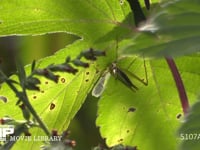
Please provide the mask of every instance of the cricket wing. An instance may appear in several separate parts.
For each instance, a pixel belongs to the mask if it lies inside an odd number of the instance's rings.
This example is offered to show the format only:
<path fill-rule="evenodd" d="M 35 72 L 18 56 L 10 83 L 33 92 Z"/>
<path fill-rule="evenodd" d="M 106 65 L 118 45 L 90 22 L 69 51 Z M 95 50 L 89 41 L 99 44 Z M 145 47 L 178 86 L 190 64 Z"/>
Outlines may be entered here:
<path fill-rule="evenodd" d="M 97 98 L 101 96 L 105 88 L 109 78 L 110 78 L 110 73 L 109 72 L 104 75 L 105 76 L 100 77 L 100 78 L 94 87 L 92 91 L 92 96 L 97 97 Z"/>

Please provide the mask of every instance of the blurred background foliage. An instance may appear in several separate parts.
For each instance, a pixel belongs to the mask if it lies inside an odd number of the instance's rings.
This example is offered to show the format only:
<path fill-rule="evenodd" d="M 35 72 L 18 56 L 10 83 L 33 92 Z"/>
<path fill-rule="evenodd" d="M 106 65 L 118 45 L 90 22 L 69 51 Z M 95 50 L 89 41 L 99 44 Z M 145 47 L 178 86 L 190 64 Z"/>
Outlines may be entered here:
<path fill-rule="evenodd" d="M 24 65 L 30 64 L 34 60 L 38 60 L 42 58 L 50 56 L 58 50 L 63 48 L 69 44 L 73 43 L 76 40 L 80 38 L 76 36 L 64 33 L 52 33 L 48 34 L 35 36 L 20 36 L 0 37 L 0 67 L 8 76 L 12 75 L 16 71 L 14 59 L 15 54 L 19 54 Z M 96 127 L 95 122 L 96 117 L 97 113 L 97 100 L 90 95 L 89 95 L 85 103 L 79 111 L 74 119 L 71 123 L 69 127 L 70 134 L 70 138 L 76 141 L 77 145 L 75 149 L 89 149 L 100 144 L 104 144 L 104 140 L 100 138 L 98 127 Z"/>

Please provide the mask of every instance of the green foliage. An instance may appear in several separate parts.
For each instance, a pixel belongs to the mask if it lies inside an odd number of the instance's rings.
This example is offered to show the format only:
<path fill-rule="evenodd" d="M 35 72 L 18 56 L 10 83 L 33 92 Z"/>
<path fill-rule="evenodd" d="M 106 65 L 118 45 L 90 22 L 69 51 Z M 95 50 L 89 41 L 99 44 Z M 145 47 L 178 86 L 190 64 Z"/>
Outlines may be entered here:
<path fill-rule="evenodd" d="M 60 133 L 68 127 L 70 121 L 73 117 L 82 104 L 86 97 L 88 92 L 91 90 L 91 87 L 94 83 L 93 79 L 96 73 L 94 67 L 90 66 L 90 68 L 84 70 L 80 68 L 80 69 L 76 76 L 71 74 L 63 73 L 57 73 L 60 77 L 58 83 L 56 83 L 43 77 L 39 78 L 40 80 L 40 91 L 28 91 L 28 95 L 30 100 L 36 111 L 48 127 L 50 131 L 51 130 L 56 129 Z M 1 90 L 1 94 L 6 96 L 8 98 L 8 102 L 5 104 L 1 104 L 7 109 L 2 109 L 1 112 L 2 115 L 9 114 L 10 117 L 19 120 L 24 118 L 19 111 L 22 111 L 15 106 L 16 102 L 15 94 L 10 91 L 8 86 L 4 84 Z M 20 143 L 25 145 L 27 144 L 26 148 L 33 148 L 39 146 L 36 144 L 32 145 L 31 141 L 26 143 Z M 34 135 L 36 132 L 39 136 L 42 134 L 38 130 L 34 129 L 31 133 Z M 66 58 L 67 55 L 63 55 L 62 51 L 57 52 L 57 57 L 59 55 Z M 45 64 L 36 65 L 37 67 L 45 65 L 53 64 L 49 62 Z M 61 63 L 65 61 L 65 59 L 60 59 Z M 9 110 L 13 110 L 13 106 L 15 111 L 7 112 Z M 81 46 L 81 43 L 77 42 L 79 47 Z M 71 47 L 73 48 L 75 44 Z M 29 65 L 29 69 L 31 69 L 30 67 Z M 55 59 L 52 60 L 55 61 Z M 42 143 L 37 143 L 40 144 Z"/>
<path fill-rule="evenodd" d="M 148 56 L 155 57 L 155 56 L 159 57 L 164 55 L 165 56 L 177 56 L 199 51 L 200 36 L 200 20 L 198 19 L 200 14 L 199 5 L 200 5 L 200 1 L 196 0 L 190 0 L 192 1 L 185 0 L 181 0 L 176 2 L 171 1 L 167 1 L 158 7 L 157 6 L 156 11 L 152 11 L 148 18 L 147 22 L 142 24 L 139 28 L 140 31 L 142 31 L 132 38 L 127 46 L 124 51 L 124 53 L 129 54 L 137 53 L 142 53 Z"/>
<path fill-rule="evenodd" d="M 77 0 L 75 3 L 74 0 L 69 0 L 65 1 L 61 0 L 56 1 L 52 0 L 42 0 L 44 1 L 35 0 L 31 2 L 26 0 L 13 0 L 12 2 L 4 0 L 0 3 L 2 7 L 0 17 L 1 19 L 0 34 L 3 35 L 23 34 L 28 35 L 44 34 L 48 32 L 63 32 L 74 33 L 78 35 L 82 36 L 86 39 L 93 42 L 111 30 L 120 23 L 129 12 L 128 5 L 122 8 L 118 1 L 114 0 L 109 1 L 103 1 L 99 2 L 98 0 L 92 1 L 87 1 Z M 116 38 L 116 34 L 112 36 Z"/>
<path fill-rule="evenodd" d="M 110 145 L 114 145 L 118 143 L 124 143 L 128 145 L 132 145 L 137 146 L 143 149 L 175 149 L 177 142 L 175 136 L 176 131 L 180 121 L 179 115 L 183 116 L 180 104 L 176 89 L 175 84 L 171 76 L 171 74 L 165 61 L 157 60 L 151 60 L 147 65 L 148 80 L 149 80 L 148 86 L 145 86 L 138 83 L 139 87 L 138 91 L 134 93 L 119 82 L 117 82 L 113 77 L 109 82 L 105 91 L 99 102 L 99 108 L 98 112 L 97 125 L 99 124 L 102 135 L 107 138 L 107 143 Z M 200 88 L 198 83 L 200 82 L 199 73 L 200 73 L 196 66 L 191 66 L 192 63 L 199 62 L 199 57 L 195 56 L 189 56 L 176 59 L 177 64 L 183 78 L 189 99 L 192 104 L 195 100 L 196 96 L 199 92 Z M 137 59 L 134 63 L 134 65 L 130 71 L 139 74 L 139 76 L 145 79 L 144 74 L 144 67 L 142 63 L 143 61 Z M 131 108 L 135 108 L 134 112 L 128 110 Z M 163 148 L 164 143 L 169 143 L 164 146 Z M 127 69 L 126 65 L 123 66 Z M 193 82 L 190 82 L 192 78 Z"/>
<path fill-rule="evenodd" d="M 199 101 L 193 105 L 190 110 L 187 117 L 185 118 L 184 122 L 179 130 L 178 135 L 178 136 L 181 140 L 181 144 L 180 149 L 183 150 L 189 150 L 187 149 L 194 150 L 198 150 L 200 145 L 199 141 L 200 137 L 200 131 L 199 120 L 200 112 L 199 114 L 200 107 L 200 103 Z"/>
<path fill-rule="evenodd" d="M 178 141 L 175 137 L 176 130 L 180 123 L 179 116 L 183 116 L 176 87 L 167 64 L 164 60 L 146 60 L 146 66 L 148 77 L 148 85 L 146 86 L 136 80 L 130 73 L 135 74 L 143 80 L 145 76 L 144 60 L 135 54 L 141 54 L 146 57 L 177 56 L 197 52 L 200 50 L 200 39 L 199 35 L 200 27 L 200 12 L 198 7 L 200 3 L 198 0 L 163 1 L 162 3 L 157 0 L 152 1 L 150 12 L 143 7 L 147 16 L 147 21 L 141 23 L 137 29 L 135 26 L 133 16 L 127 1 L 109 0 L 89 0 L 85 1 L 81 0 L 41 0 L 43 1 L 35 0 L 30 1 L 26 0 L 0 0 L 0 36 L 19 35 L 33 35 L 44 34 L 52 32 L 64 32 L 78 35 L 82 38 L 51 56 L 40 60 L 36 64 L 36 68 L 43 68 L 53 64 L 59 64 L 64 62 L 67 56 L 74 58 L 82 51 L 91 47 L 95 49 L 106 50 L 106 57 L 98 59 L 95 63 L 91 61 L 90 67 L 86 69 L 79 67 L 79 72 L 75 75 L 64 73 L 57 73 L 60 77 L 57 83 L 49 80 L 43 77 L 38 77 L 41 84 L 39 85 L 40 91 L 28 91 L 28 97 L 33 107 L 42 120 L 47 126 L 49 130 L 56 129 L 60 133 L 66 129 L 75 115 L 82 105 L 98 79 L 110 66 L 115 60 L 118 67 L 123 70 L 139 89 L 135 93 L 113 77 L 109 80 L 105 90 L 98 103 L 98 115 L 96 123 L 100 128 L 101 135 L 105 138 L 108 146 L 112 146 L 120 144 L 136 146 L 140 149 L 158 150 L 161 149 L 165 150 L 176 149 Z M 176 58 L 177 64 L 183 80 L 190 102 L 194 102 L 200 90 L 199 54 L 193 54 Z M 5 83 L 0 90 L 0 99 L 4 99 L 0 103 L 0 107 L 5 109 L 0 109 L 0 118 L 8 115 L 16 120 L 24 120 L 21 110 L 15 105 L 17 101 L 16 96 Z M 14 149 L 24 146 L 28 149 L 38 149 L 42 142 L 33 143 L 20 141 L 15 144 Z M 43 135 L 41 128 L 30 128 L 31 135 Z M 29 64 L 26 68 L 27 75 L 31 72 L 31 67 Z M 8 100 L 4 103 L 5 96 Z M 10 77 L 15 80 L 15 76 Z M 130 66 L 134 59 L 134 63 Z"/>

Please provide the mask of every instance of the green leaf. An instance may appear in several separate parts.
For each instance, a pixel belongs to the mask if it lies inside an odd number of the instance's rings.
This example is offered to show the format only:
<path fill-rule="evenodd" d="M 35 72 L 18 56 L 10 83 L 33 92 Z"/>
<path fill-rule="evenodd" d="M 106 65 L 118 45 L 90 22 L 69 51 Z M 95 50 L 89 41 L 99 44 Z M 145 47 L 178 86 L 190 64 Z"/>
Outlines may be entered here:
<path fill-rule="evenodd" d="M 142 23 L 140 27 L 138 28 L 139 32 L 131 39 L 129 45 L 125 48 L 123 52 L 127 54 L 131 54 L 138 53 L 143 54 L 147 56 L 153 57 L 168 56 L 175 56 L 187 54 L 196 52 L 200 50 L 200 19 L 199 21 L 200 15 L 200 11 L 198 6 L 200 5 L 200 1 L 196 0 L 190 0 L 192 1 L 184 0 L 180 0 L 178 1 L 166 1 L 160 4 L 158 8 L 153 9 L 147 19 L 146 23 Z"/>
<path fill-rule="evenodd" d="M 78 0 L 75 2 L 71 0 L 62 1 L 44 0 L 43 1 L 35 0 L 30 1 L 26 0 L 0 0 L 0 36 L 17 34 L 18 35 L 31 35 L 44 34 L 50 32 L 66 32 L 74 33 L 83 37 L 85 41 L 76 43 L 50 57 L 44 59 L 35 67 L 45 67 L 53 63 L 62 63 L 68 55 L 76 57 L 80 51 L 90 47 L 101 49 L 111 49 L 107 57 L 98 62 L 100 72 L 106 68 L 109 64 L 115 60 L 115 54 L 113 50 L 113 46 L 109 48 L 109 43 L 101 43 L 109 40 L 127 38 L 133 37 L 127 40 L 127 45 L 119 49 L 122 54 L 128 54 L 143 53 L 147 56 L 180 55 L 191 52 L 195 52 L 199 50 L 199 8 L 198 9 L 199 2 L 194 0 L 188 1 L 184 0 L 169 2 L 169 5 L 163 5 L 161 8 L 153 7 L 149 13 L 148 27 L 144 29 L 135 30 L 133 23 L 133 19 L 126 1 L 122 6 L 118 0 L 103 1 L 91 0 L 84 1 Z M 159 60 L 150 60 L 147 65 L 149 83 L 147 87 L 131 78 L 131 80 L 135 81 L 140 90 L 133 94 L 127 87 L 113 78 L 109 82 L 104 94 L 99 102 L 97 125 L 99 125 L 102 136 L 106 138 L 108 146 L 112 146 L 120 143 L 134 146 L 138 146 L 139 149 L 148 149 L 153 150 L 162 149 L 166 150 L 175 149 L 177 144 L 175 136 L 175 131 L 179 123 L 179 118 L 181 112 L 181 108 L 175 85 L 165 61 Z M 50 130 L 55 129 L 61 131 L 67 128 L 70 121 L 81 106 L 87 94 L 91 89 L 94 83 L 99 76 L 95 74 L 96 70 L 95 65 L 87 70 L 81 69 L 77 76 L 66 74 L 59 74 L 61 77 L 58 85 L 41 77 L 40 79 L 42 83 L 40 92 L 29 92 L 29 96 L 34 107 Z M 192 55 L 176 59 L 180 71 L 185 85 L 190 102 L 193 102 L 199 90 L 199 84 L 200 80 L 199 75 L 199 55 Z M 22 114 L 19 108 L 15 106 L 16 98 L 4 84 L 0 90 L 0 95 L 7 97 L 7 103 L 0 102 L 1 108 L 6 108 L 0 110 L 1 117 L 8 115 L 19 120 L 23 119 Z M 142 63 L 136 61 L 130 70 L 144 79 L 144 69 Z M 16 149 L 23 146 L 29 149 L 34 149 L 40 145 L 32 142 L 17 142 Z M 38 135 L 42 135 L 41 130 L 33 129 L 31 134 Z M 121 61 L 120 68 L 127 68 L 126 61 Z M 27 72 L 31 70 L 29 65 Z M 150 30 L 150 32 L 144 31 L 145 30 Z"/>
<path fill-rule="evenodd" d="M 180 101 L 177 92 L 177 90 L 170 71 L 165 60 L 151 60 L 147 62 L 147 69 L 149 84 L 145 86 L 138 82 L 134 82 L 140 89 L 134 93 L 118 80 L 112 77 L 108 82 L 108 84 L 98 104 L 99 107 L 98 112 L 97 124 L 100 128 L 101 135 L 106 138 L 106 142 L 110 147 L 120 143 L 127 145 L 136 146 L 140 149 L 158 150 L 161 149 L 165 150 L 176 149 L 178 141 L 176 138 L 176 130 L 180 123 L 180 116 L 183 116 Z M 199 84 L 200 80 L 199 76 L 200 72 L 194 64 L 191 68 L 191 64 L 199 60 L 199 55 L 195 55 L 175 59 L 177 64 L 189 98 L 191 104 L 194 102 L 200 89 Z M 139 76 L 140 78 L 144 79 L 144 67 L 141 60 L 136 60 L 130 69 L 131 72 Z M 119 67 L 127 67 L 127 65 L 123 64 Z M 133 82 L 134 81 L 134 77 L 129 76 Z"/>
<path fill-rule="evenodd" d="M 121 5 L 118 0 L 101 1 L 95 0 L 88 0 L 84 1 L 80 0 L 76 0 L 76 2 L 73 0 L 56 0 L 58 1 L 50 0 L 43 0 L 42 2 L 39 0 L 31 0 L 33 1 L 25 0 L 13 0 L 9 1 L 5 0 L 1 0 L 0 3 L 1 6 L 0 11 L 1 11 L 0 18 L 0 34 L 1 36 L 17 34 L 18 35 L 30 35 L 43 34 L 51 32 L 64 32 L 73 33 L 84 37 L 84 39 L 95 41 L 96 40 L 110 31 L 116 26 L 120 26 L 120 22 L 124 19 L 129 12 L 129 8 L 128 5 Z M 116 38 L 115 33 L 112 37 Z"/>
<path fill-rule="evenodd" d="M 150 11 L 146 12 L 148 19 L 146 23 L 141 25 L 137 30 L 134 25 L 133 17 L 130 13 L 130 8 L 127 2 L 125 0 L 122 5 L 120 1 L 114 0 L 100 2 L 96 0 L 91 1 L 89 0 L 86 1 L 76 0 L 76 4 L 71 0 L 62 1 L 44 0 L 41 2 L 37 0 L 30 1 L 26 0 L 14 0 L 10 1 L 2 0 L 0 3 L 1 7 L 0 22 L 0 36 L 17 34 L 18 35 L 30 35 L 43 34 L 51 32 L 64 32 L 76 34 L 83 37 L 90 43 L 112 40 L 117 38 L 122 39 L 131 37 L 130 42 L 126 47 L 123 52 L 127 54 L 143 53 L 147 56 L 170 56 L 181 55 L 199 51 L 199 30 L 200 23 L 199 20 L 199 8 L 198 10 L 199 1 L 195 0 L 187 1 L 188 0 L 172 1 L 164 1 L 158 4 L 158 0 L 153 0 Z M 142 6 L 144 6 L 144 2 L 142 1 Z"/>
<path fill-rule="evenodd" d="M 180 147 L 180 150 L 189 150 L 187 149 L 194 150 L 198 150 L 200 146 L 199 139 L 200 141 L 200 124 L 199 120 L 200 114 L 199 109 L 200 111 L 200 101 L 197 101 L 191 108 L 183 123 L 178 131 L 178 137 L 181 141 Z"/>
<path fill-rule="evenodd" d="M 44 122 L 47 126 L 50 131 L 54 129 L 60 133 L 65 130 L 66 130 L 71 120 L 75 115 L 83 103 L 87 95 L 90 91 L 95 81 L 95 77 L 99 77 L 96 74 L 96 69 L 93 63 L 88 69 L 78 68 L 79 72 L 75 75 L 70 74 L 66 73 L 57 73 L 60 77 L 59 82 L 55 83 L 43 77 L 39 78 L 41 83 L 40 87 L 40 91 L 28 91 L 28 96 L 33 107 Z M 53 63 L 57 64 L 65 62 L 65 58 L 68 56 L 75 58 L 80 52 L 89 47 L 84 42 L 79 41 L 58 52 L 54 55 L 50 57 L 40 60 L 36 67 L 42 68 L 47 66 Z M 14 94 L 9 88 L 6 84 L 3 84 L 0 90 L 1 97 L 4 96 L 8 99 L 6 103 L 0 103 L 0 107 L 5 109 L 0 109 L 0 118 L 5 117 L 3 116 L 8 115 L 12 118 L 18 120 L 22 120 L 23 116 L 20 108 L 16 106 L 17 99 Z M 34 129 L 32 134 L 37 136 L 43 135 L 40 130 Z M 31 142 L 26 142 L 26 148 L 29 149 L 33 146 Z M 28 73 L 32 70 L 30 65 L 26 69 Z M 36 143 L 34 146 L 38 146 Z M 25 144 L 21 142 L 21 144 Z"/>

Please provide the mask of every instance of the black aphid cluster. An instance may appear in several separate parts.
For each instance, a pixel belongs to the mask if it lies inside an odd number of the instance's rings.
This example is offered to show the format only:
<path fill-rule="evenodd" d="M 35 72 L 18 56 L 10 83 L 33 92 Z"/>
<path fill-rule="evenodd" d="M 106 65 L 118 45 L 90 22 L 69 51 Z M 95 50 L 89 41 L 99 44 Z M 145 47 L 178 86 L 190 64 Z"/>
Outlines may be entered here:
<path fill-rule="evenodd" d="M 33 113 L 35 111 L 31 110 L 30 110 L 29 101 L 26 93 L 26 89 L 40 91 L 40 89 L 38 85 L 41 83 L 38 77 L 38 76 L 42 76 L 57 83 L 59 79 L 59 76 L 54 73 L 59 72 L 63 72 L 70 73 L 74 75 L 78 72 L 78 71 L 77 67 L 81 67 L 85 68 L 89 67 L 89 63 L 83 61 L 82 58 L 83 58 L 87 59 L 85 61 L 90 60 L 94 61 L 95 60 L 100 56 L 105 56 L 105 52 L 103 51 L 98 51 L 91 48 L 89 50 L 83 51 L 74 59 L 71 59 L 70 56 L 67 56 L 65 62 L 60 64 L 52 64 L 42 69 L 36 69 L 35 66 L 36 62 L 34 60 L 31 67 L 31 71 L 30 75 L 26 76 L 25 72 L 23 67 L 19 65 L 20 70 L 18 74 L 19 80 L 20 81 L 16 81 L 12 79 L 7 78 L 2 72 L 0 72 L 3 77 L 3 79 L 9 86 L 14 92 L 18 98 L 16 105 L 18 105 L 22 112 L 23 116 L 25 120 L 24 122 L 20 121 L 16 121 L 16 120 L 12 118 L 7 116 L 7 117 L 0 118 L 0 124 L 3 125 L 13 125 L 15 129 L 15 133 L 11 136 L 18 136 L 22 134 L 23 134 L 28 137 L 31 136 L 29 129 L 36 126 L 41 126 L 41 122 L 40 125 L 37 119 L 37 122 L 34 117 L 35 117 Z M 56 144 L 60 145 L 61 144 L 66 147 L 66 150 L 72 149 L 75 145 L 76 144 L 74 140 L 70 140 L 67 138 L 68 134 L 68 132 L 63 132 L 61 140 L 57 143 L 55 142 L 51 143 L 50 141 L 50 146 L 56 146 Z M 8 140 L 6 140 L 3 144 L 3 146 L 1 142 L 0 145 L 0 149 L 2 148 L 9 149 L 13 146 L 16 141 L 10 141 L 8 135 Z M 53 137 L 58 136 L 57 131 L 52 131 L 52 135 L 49 137 Z M 20 85 L 22 89 L 21 90 L 23 91 L 19 91 L 15 86 L 16 85 Z M 6 104 L 7 100 L 5 97 L 1 96 L 0 99 L 4 101 Z M 31 116 L 32 114 L 34 116 L 33 119 L 34 120 L 30 120 Z M 53 103 L 51 108 L 53 109 Z"/>
<path fill-rule="evenodd" d="M 64 63 L 58 64 L 52 64 L 42 69 L 35 69 L 35 61 L 33 61 L 32 66 L 32 71 L 30 75 L 26 78 L 26 88 L 30 90 L 40 90 L 38 86 L 39 83 L 40 85 L 40 80 L 33 75 L 36 75 L 43 76 L 57 83 L 59 78 L 59 76 L 54 74 L 56 73 L 54 72 L 65 72 L 70 73 L 75 75 L 78 71 L 78 69 L 73 66 L 79 67 L 83 67 L 85 68 L 89 67 L 89 63 L 85 62 L 81 60 L 83 57 L 88 60 L 92 60 L 93 61 L 97 59 L 97 57 L 101 56 L 105 56 L 105 51 L 100 51 L 90 48 L 89 50 L 83 51 L 74 59 L 71 60 L 70 56 L 67 57 Z"/>

